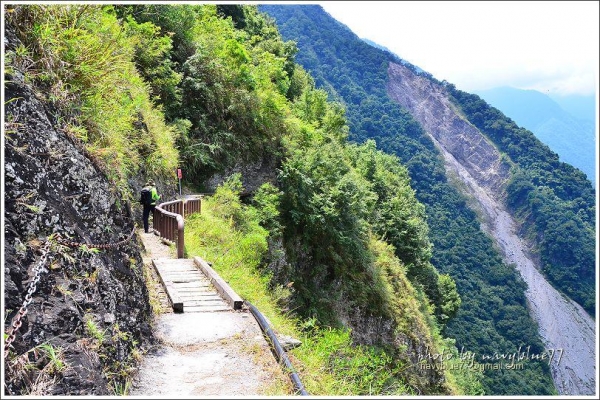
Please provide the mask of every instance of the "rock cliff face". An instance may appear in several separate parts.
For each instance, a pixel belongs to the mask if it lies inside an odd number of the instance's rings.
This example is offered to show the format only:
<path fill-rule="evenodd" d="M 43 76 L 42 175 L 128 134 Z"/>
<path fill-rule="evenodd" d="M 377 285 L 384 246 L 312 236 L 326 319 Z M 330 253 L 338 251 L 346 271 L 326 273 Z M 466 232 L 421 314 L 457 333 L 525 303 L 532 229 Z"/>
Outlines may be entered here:
<path fill-rule="evenodd" d="M 16 330 L 6 362 L 4 394 L 65 395 L 105 395 L 114 393 L 114 386 L 109 389 L 109 380 L 115 386 L 125 383 L 119 374 L 131 364 L 138 347 L 151 341 L 150 321 L 151 311 L 143 278 L 142 263 L 131 211 L 105 177 L 59 127 L 57 111 L 49 108 L 23 80 L 19 74 L 7 77 L 5 88 L 5 137 L 4 284 L 5 332 L 9 331 L 12 319 L 23 305 L 37 266 L 40 272 L 20 328 Z M 51 344 L 63 366 L 54 364 L 50 353 L 39 345 Z M 70 245 L 57 239 L 54 233 L 87 246 Z M 94 244 L 111 244 L 123 242 L 105 249 L 94 249 Z"/>
<path fill-rule="evenodd" d="M 389 78 L 388 91 L 391 97 L 410 112 L 413 116 L 442 148 L 454 157 L 482 187 L 486 188 L 497 198 L 502 197 L 502 190 L 509 176 L 509 165 L 503 161 L 498 151 L 490 141 L 473 126 L 459 115 L 444 93 L 443 88 L 426 78 L 415 74 L 410 69 L 398 64 L 390 63 L 388 70 Z"/>
<path fill-rule="evenodd" d="M 244 190 L 242 195 L 251 195 L 263 184 L 267 182 L 275 184 L 277 180 L 277 175 L 278 161 L 272 156 L 266 154 L 258 161 L 243 163 L 241 162 L 221 173 L 215 173 L 203 183 L 209 192 L 214 192 L 218 186 L 222 184 L 228 177 L 236 173 L 240 173 Z"/>

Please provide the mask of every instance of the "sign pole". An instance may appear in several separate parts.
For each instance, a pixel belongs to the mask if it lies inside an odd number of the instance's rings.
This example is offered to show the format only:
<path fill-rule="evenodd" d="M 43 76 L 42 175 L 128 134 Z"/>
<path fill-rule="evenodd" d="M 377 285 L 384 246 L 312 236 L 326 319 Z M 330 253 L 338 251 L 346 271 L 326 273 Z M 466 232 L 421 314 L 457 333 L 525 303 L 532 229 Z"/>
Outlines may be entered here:
<path fill-rule="evenodd" d="M 180 197 L 182 194 L 181 182 L 182 176 L 182 171 L 179 167 L 177 170 L 177 174 L 179 183 L 179 191 Z"/>

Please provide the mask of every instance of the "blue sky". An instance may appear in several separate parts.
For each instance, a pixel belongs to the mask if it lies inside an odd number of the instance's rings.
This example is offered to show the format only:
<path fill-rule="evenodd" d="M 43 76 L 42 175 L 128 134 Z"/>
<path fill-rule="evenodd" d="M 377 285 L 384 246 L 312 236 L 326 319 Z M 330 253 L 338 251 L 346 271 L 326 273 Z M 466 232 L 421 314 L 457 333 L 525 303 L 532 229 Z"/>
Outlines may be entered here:
<path fill-rule="evenodd" d="M 346 25 L 361 38 L 366 38 L 386 47 L 402 58 L 432 74 L 436 79 L 449 81 L 464 91 L 475 91 L 501 86 L 509 86 L 522 89 L 534 89 L 546 94 L 567 95 L 573 94 L 590 95 L 597 93 L 599 57 L 599 2 L 594 1 L 384 1 L 318 1 L 311 4 L 319 4 L 336 19 Z"/>

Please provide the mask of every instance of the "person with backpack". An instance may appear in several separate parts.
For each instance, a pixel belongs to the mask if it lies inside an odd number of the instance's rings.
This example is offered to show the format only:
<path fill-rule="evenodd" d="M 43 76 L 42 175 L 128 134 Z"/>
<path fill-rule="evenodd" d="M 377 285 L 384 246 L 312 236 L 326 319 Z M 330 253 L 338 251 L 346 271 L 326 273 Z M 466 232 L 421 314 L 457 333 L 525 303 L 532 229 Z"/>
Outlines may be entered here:
<path fill-rule="evenodd" d="M 156 204 L 160 197 L 158 194 L 154 181 L 149 180 L 141 191 L 140 198 L 140 202 L 143 206 L 143 221 L 144 229 L 145 233 L 149 233 L 149 217 L 150 213 L 154 211 Z"/>

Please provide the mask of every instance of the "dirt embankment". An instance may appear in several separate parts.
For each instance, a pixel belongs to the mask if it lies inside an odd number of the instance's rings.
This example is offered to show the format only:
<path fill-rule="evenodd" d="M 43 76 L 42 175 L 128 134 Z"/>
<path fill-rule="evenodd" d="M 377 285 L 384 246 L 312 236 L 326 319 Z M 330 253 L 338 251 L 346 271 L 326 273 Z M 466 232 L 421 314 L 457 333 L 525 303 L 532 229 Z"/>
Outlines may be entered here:
<path fill-rule="evenodd" d="M 565 395 L 594 395 L 596 378 L 595 353 L 595 324 L 591 317 L 577 304 L 561 294 L 546 281 L 533 259 L 529 257 L 525 241 L 518 236 L 515 221 L 502 204 L 502 188 L 508 176 L 508 166 L 503 163 L 499 153 L 478 130 L 460 117 L 455 111 L 441 88 L 425 78 L 416 75 L 406 67 L 392 63 L 389 68 L 390 80 L 389 91 L 393 98 L 409 111 L 430 135 L 444 156 L 447 171 L 460 178 L 483 217 L 482 226 L 494 239 L 501 251 L 505 262 L 514 264 L 528 286 L 526 293 L 531 315 L 539 326 L 539 333 L 548 351 L 556 354 L 555 361 L 551 365 L 553 379 L 559 393 Z"/>

